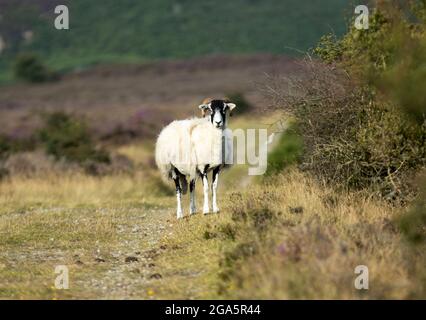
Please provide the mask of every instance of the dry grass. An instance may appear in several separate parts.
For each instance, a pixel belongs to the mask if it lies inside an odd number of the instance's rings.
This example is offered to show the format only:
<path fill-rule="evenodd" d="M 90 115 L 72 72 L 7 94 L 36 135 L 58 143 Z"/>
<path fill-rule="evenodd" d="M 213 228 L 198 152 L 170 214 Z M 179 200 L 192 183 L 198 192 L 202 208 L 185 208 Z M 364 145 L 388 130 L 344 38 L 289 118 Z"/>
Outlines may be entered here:
<path fill-rule="evenodd" d="M 120 175 L 100 177 L 96 177 L 85 175 L 80 173 L 74 174 L 71 173 L 62 175 L 49 175 L 44 177 L 32 178 L 14 178 L 0 185 L 0 214 L 10 212 L 18 207 L 25 208 L 40 208 L 56 206 L 67 208 L 71 208 L 82 204 L 93 207 L 100 206 L 108 206 L 109 202 L 114 202 L 121 198 L 123 203 L 136 201 L 142 203 L 148 199 L 156 197 L 162 190 L 163 186 L 155 180 L 146 178 L 144 174 L 138 174 L 134 176 L 128 175 Z"/>
<path fill-rule="evenodd" d="M 400 209 L 394 208 L 383 202 L 355 194 L 338 194 L 298 172 L 292 171 L 275 178 L 272 182 L 253 188 L 249 191 L 233 195 L 234 200 L 229 208 L 235 221 L 232 225 L 236 232 L 234 249 L 229 251 L 223 260 L 224 269 L 222 290 L 226 297 L 234 298 L 287 299 L 328 299 L 389 298 L 393 299 L 416 298 L 424 298 L 421 280 L 423 270 L 420 266 L 425 260 L 425 251 L 418 250 L 418 255 L 410 254 L 411 250 L 402 240 L 400 234 L 392 221 L 400 214 Z M 357 265 L 365 265 L 369 268 L 370 278 L 370 290 L 360 291 L 354 288 L 355 275 L 354 270 Z M 252 251 L 248 254 L 241 251 L 241 245 L 247 245 Z M 241 201 L 235 201 L 236 196 Z"/>
<path fill-rule="evenodd" d="M 162 238 L 161 243 L 166 249 L 156 261 L 157 265 L 167 279 L 167 283 L 156 283 L 152 288 L 155 298 L 210 299 L 383 299 L 425 298 L 421 288 L 422 263 L 426 257 L 424 252 L 413 255 L 410 248 L 404 242 L 392 220 L 400 214 L 401 210 L 379 200 L 368 198 L 361 194 L 338 194 L 330 189 L 318 184 L 302 173 L 293 170 L 279 176 L 264 184 L 252 184 L 245 191 L 237 192 L 232 188 L 225 193 L 225 206 L 220 214 L 207 216 L 198 215 L 175 223 L 173 233 Z M 354 283 L 356 276 L 354 270 L 357 265 L 367 265 L 370 274 L 369 290 L 355 290 Z M 269 220 L 262 215 L 266 209 L 273 213 Z M 250 255 L 240 249 L 245 246 L 253 250 Z M 252 217 L 241 218 L 245 214 Z"/>
<path fill-rule="evenodd" d="M 426 258 L 424 250 L 415 250 L 405 243 L 393 221 L 400 215 L 401 210 L 379 200 L 368 198 L 361 194 L 339 194 L 330 189 L 318 184 L 314 180 L 295 170 L 291 170 L 263 184 L 256 184 L 240 192 L 227 191 L 225 198 L 225 206 L 220 214 L 207 216 L 198 215 L 175 224 L 173 233 L 164 237 L 161 242 L 163 246 L 174 250 L 166 250 L 157 260 L 157 266 L 168 280 L 166 284 L 160 283 L 152 288 L 156 298 L 233 299 L 398 299 L 425 297 L 423 273 L 423 266 Z M 366 265 L 369 269 L 369 290 L 356 290 L 354 286 L 355 275 L 354 270 L 357 265 Z M 272 212 L 270 217 L 264 212 Z"/>

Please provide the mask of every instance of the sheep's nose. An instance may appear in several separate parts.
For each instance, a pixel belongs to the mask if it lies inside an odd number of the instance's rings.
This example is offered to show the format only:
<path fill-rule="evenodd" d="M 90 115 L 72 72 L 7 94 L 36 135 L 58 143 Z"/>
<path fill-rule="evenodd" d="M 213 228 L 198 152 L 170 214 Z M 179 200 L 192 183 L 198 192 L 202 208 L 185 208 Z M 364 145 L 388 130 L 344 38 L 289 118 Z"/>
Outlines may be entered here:
<path fill-rule="evenodd" d="M 222 122 L 223 121 L 215 121 L 216 125 L 216 126 L 220 126 Z"/>

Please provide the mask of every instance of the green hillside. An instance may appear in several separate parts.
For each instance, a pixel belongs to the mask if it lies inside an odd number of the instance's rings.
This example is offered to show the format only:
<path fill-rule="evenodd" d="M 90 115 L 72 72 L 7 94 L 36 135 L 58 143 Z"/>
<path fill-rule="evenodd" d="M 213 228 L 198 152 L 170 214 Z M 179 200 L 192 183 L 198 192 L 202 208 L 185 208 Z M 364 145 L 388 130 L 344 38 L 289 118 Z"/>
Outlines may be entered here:
<path fill-rule="evenodd" d="M 38 52 L 51 67 L 58 69 L 68 69 L 99 62 L 128 62 L 167 58 L 182 58 L 200 55 L 219 53 L 244 53 L 267 52 L 281 54 L 297 54 L 297 50 L 305 50 L 315 44 L 321 35 L 330 32 L 342 34 L 345 28 L 345 18 L 349 12 L 348 0 L 231 0 L 201 1 L 185 0 L 90 0 L 5 0 L 0 3 L 0 35 L 6 45 L 0 57 L 0 66 L 3 74 L 17 53 L 25 51 Z M 59 4 L 67 4 L 70 11 L 70 30 L 57 31 L 54 27 L 54 7 Z M 30 39 L 25 40 L 24 33 L 30 34 Z"/>

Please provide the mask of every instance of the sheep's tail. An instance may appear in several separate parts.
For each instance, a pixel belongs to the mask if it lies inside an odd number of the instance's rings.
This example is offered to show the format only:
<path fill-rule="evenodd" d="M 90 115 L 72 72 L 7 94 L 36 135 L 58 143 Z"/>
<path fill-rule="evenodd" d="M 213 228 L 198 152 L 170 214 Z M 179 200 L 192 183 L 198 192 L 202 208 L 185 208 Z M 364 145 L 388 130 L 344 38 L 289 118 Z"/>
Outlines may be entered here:
<path fill-rule="evenodd" d="M 174 177 L 172 176 L 175 176 L 174 170 L 175 168 L 170 164 L 164 165 L 158 164 L 158 167 L 160 171 L 161 175 L 162 181 L 166 183 L 169 181 L 167 180 Z M 182 191 L 182 194 L 186 194 L 188 189 L 188 184 L 185 175 L 178 173 L 179 177 L 179 179 Z"/>
<path fill-rule="evenodd" d="M 164 165 L 157 163 L 158 168 L 160 172 L 160 176 L 162 181 L 165 183 L 169 183 L 169 180 L 171 177 L 172 166 L 170 165 Z"/>

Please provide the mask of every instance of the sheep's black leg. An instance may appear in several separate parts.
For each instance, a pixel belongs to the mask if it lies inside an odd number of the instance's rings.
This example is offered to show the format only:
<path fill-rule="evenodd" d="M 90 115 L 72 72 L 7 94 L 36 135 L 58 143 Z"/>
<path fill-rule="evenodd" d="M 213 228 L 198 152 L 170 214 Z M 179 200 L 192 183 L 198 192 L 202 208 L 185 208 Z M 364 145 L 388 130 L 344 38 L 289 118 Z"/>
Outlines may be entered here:
<path fill-rule="evenodd" d="M 212 204 L 213 212 L 217 213 L 218 211 L 219 213 L 219 209 L 217 205 L 217 195 L 218 179 L 220 171 L 220 167 L 217 167 L 213 169 L 212 184 Z"/>
<path fill-rule="evenodd" d="M 195 179 L 192 179 L 190 182 L 190 190 L 192 193 L 195 189 Z"/>
<path fill-rule="evenodd" d="M 196 180 L 195 179 L 191 179 L 193 180 L 190 180 L 190 214 L 195 214 L 196 212 L 195 192 L 195 184 Z"/>
<path fill-rule="evenodd" d="M 182 191 L 179 180 L 179 176 L 177 174 L 173 179 L 175 183 L 176 188 L 177 204 L 177 218 L 179 219 L 183 217 L 182 206 L 181 202 L 182 200 Z"/>

